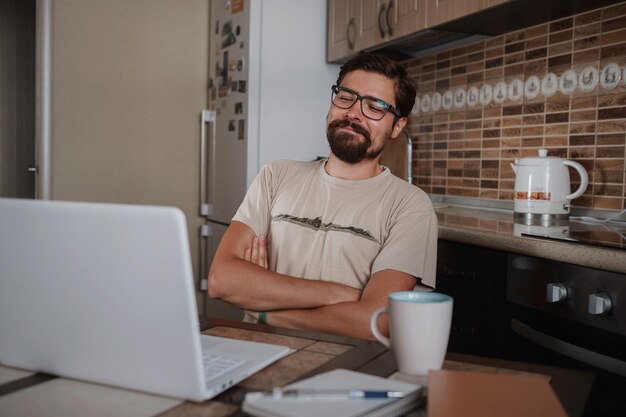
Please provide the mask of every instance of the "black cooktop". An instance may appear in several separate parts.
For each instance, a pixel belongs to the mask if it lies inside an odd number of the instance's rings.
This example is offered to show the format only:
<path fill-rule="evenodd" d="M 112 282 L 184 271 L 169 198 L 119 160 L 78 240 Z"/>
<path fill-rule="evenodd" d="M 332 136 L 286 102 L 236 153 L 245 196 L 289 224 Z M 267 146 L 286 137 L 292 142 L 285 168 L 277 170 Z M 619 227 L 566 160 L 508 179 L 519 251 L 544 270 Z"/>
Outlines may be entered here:
<path fill-rule="evenodd" d="M 626 250 L 626 226 L 621 226 L 598 224 L 591 227 L 587 224 L 571 221 L 569 227 L 565 227 L 560 230 L 556 231 L 546 229 L 545 231 L 540 229 L 535 228 L 521 233 L 521 235 L 531 237 L 588 245 L 617 249 Z"/>

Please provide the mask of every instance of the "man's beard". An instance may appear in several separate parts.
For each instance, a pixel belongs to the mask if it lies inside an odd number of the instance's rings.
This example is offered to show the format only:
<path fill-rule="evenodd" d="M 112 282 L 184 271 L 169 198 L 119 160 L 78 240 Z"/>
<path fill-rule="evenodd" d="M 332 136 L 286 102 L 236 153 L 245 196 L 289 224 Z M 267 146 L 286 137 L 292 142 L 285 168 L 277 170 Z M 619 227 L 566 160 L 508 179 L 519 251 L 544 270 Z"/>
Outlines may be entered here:
<path fill-rule="evenodd" d="M 368 150 L 372 143 L 370 133 L 357 123 L 352 123 L 346 119 L 339 119 L 331 122 L 327 129 L 327 137 L 332 153 L 341 160 L 347 163 L 354 164 L 366 160 L 373 160 L 382 152 L 383 148 Z M 350 127 L 355 133 L 339 130 L 346 127 Z M 362 135 L 363 139 L 362 142 L 356 138 L 356 134 Z"/>

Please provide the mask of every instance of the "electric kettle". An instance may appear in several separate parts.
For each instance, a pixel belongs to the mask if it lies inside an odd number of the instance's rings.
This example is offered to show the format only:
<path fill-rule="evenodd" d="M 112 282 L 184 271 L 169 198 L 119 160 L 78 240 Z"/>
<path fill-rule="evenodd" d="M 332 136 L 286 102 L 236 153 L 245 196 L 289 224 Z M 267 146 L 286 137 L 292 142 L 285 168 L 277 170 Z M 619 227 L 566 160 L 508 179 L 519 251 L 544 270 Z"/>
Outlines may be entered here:
<path fill-rule="evenodd" d="M 547 149 L 539 149 L 537 157 L 529 157 L 518 159 L 511 166 L 516 175 L 515 186 L 514 208 L 516 220 L 523 219 L 524 224 L 556 225 L 569 219 L 570 202 L 584 193 L 588 184 L 588 176 L 586 170 L 577 162 L 556 157 L 547 157 Z M 580 185 L 576 191 L 571 193 L 569 172 L 568 167 L 574 168 L 580 176 Z"/>

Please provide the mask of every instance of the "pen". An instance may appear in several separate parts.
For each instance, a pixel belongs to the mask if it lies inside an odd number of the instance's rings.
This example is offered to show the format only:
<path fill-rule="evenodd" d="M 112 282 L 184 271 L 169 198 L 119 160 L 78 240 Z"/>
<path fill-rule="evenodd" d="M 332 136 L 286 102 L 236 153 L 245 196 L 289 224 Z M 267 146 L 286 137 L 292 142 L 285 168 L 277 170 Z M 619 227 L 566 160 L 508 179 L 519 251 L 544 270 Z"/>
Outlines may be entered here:
<path fill-rule="evenodd" d="M 399 398 L 404 396 L 404 393 L 400 391 L 374 390 L 350 389 L 352 390 L 330 389 L 287 389 L 275 388 L 271 394 L 274 398 L 326 398 L 349 399 L 370 399 L 393 398 Z"/>

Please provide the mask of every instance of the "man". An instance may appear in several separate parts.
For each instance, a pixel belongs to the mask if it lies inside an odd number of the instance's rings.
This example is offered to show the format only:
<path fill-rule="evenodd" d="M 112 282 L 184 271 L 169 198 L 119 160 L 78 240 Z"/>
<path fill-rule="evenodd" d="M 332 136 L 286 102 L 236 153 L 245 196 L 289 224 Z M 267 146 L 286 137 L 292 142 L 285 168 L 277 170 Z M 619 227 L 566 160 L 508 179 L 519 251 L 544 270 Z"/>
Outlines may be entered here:
<path fill-rule="evenodd" d="M 380 154 L 387 140 L 398 138 L 415 101 L 415 87 L 402 66 L 380 55 L 359 55 L 341 67 L 336 86 L 332 86 L 332 97 L 327 119 L 327 136 L 331 151 L 327 160 L 313 162 L 275 161 L 265 166 L 254 181 L 219 246 L 209 274 L 209 295 L 226 301 L 246 310 L 246 319 L 281 327 L 319 331 L 368 339 L 372 339 L 369 323 L 373 310 L 386 305 L 389 292 L 408 290 L 429 290 L 434 287 L 437 237 L 437 221 L 431 202 L 422 190 L 392 175 L 388 169 L 379 165 Z M 387 319 L 385 315 L 378 323 L 383 334 L 388 332 Z"/>

